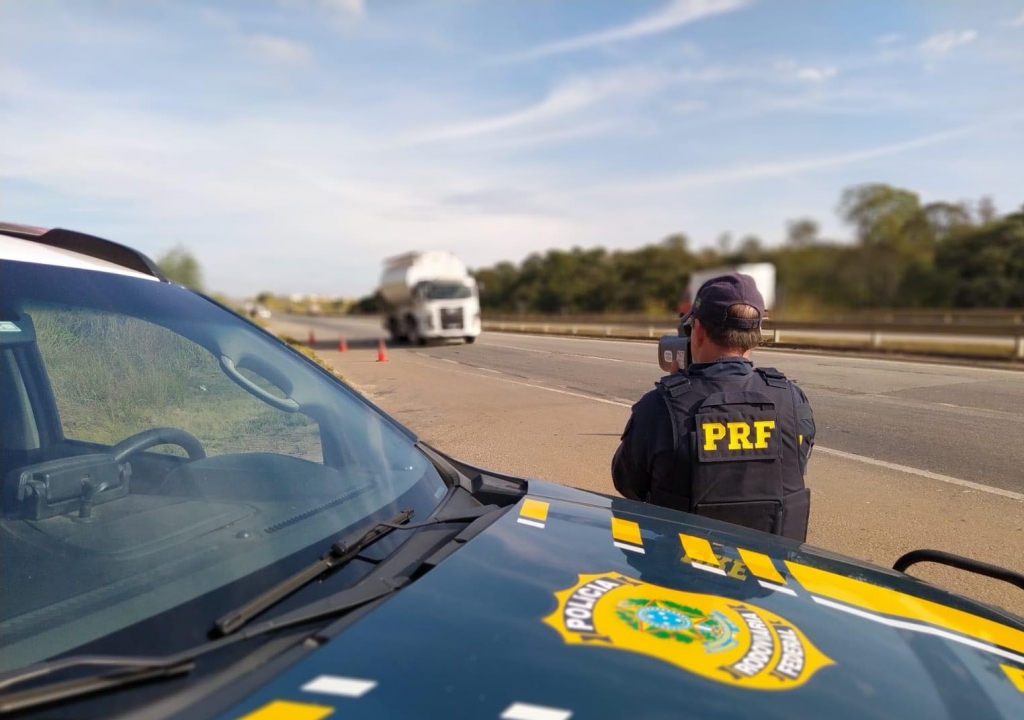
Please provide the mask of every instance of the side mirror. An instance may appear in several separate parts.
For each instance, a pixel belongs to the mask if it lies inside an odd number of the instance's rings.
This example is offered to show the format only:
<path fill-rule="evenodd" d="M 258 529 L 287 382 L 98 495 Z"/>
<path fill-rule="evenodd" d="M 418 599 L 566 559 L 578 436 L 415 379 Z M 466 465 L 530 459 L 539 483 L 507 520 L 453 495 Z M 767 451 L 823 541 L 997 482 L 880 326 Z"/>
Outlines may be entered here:
<path fill-rule="evenodd" d="M 664 335 L 659 339 L 658 352 L 659 365 L 667 374 L 671 374 L 687 367 L 690 361 L 690 337 L 683 335 Z"/>

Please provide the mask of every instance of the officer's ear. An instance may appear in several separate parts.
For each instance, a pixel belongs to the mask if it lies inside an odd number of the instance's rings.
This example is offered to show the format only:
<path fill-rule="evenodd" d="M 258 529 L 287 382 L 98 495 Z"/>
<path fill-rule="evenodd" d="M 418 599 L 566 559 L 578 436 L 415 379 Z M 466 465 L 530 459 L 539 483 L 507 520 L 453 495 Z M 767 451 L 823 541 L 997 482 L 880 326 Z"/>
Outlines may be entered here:
<path fill-rule="evenodd" d="M 694 318 L 690 335 L 691 340 L 691 344 L 698 345 L 703 345 L 706 338 L 706 332 L 701 321 L 696 318 Z"/>

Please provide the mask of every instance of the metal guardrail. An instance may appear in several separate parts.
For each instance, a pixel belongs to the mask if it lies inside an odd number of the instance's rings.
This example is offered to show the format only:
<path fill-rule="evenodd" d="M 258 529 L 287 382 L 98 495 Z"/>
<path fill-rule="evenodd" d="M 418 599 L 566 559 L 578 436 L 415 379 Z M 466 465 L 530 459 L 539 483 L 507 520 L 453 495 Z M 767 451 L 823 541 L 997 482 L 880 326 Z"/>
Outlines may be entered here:
<path fill-rule="evenodd" d="M 897 349 L 949 355 L 1000 357 L 1024 360 L 1024 323 L 1007 322 L 988 324 L 967 324 L 936 322 L 876 320 L 847 322 L 766 320 L 763 327 L 766 343 L 776 345 L 821 347 L 826 346 L 860 347 L 869 350 Z M 642 318 L 621 316 L 561 316 L 557 318 L 497 318 L 488 315 L 483 322 L 484 329 L 509 332 L 621 339 L 656 339 L 664 334 L 675 332 L 679 318 Z"/>
<path fill-rule="evenodd" d="M 775 319 L 779 322 L 808 322 L 816 324 L 864 324 L 932 326 L 947 325 L 1024 326 L 1024 309 L 899 309 L 850 312 L 824 313 L 811 319 L 781 315 Z M 666 313 L 654 314 L 631 313 L 589 314 L 584 313 L 560 315 L 486 313 L 485 320 L 499 322 L 602 324 L 637 326 L 652 324 L 662 326 L 676 324 L 678 316 Z"/>
<path fill-rule="evenodd" d="M 895 350 L 936 356 L 978 357 L 1024 361 L 1024 311 L 984 310 L 903 310 L 833 316 L 813 321 L 766 318 L 763 328 L 767 345 L 875 350 Z M 490 313 L 483 318 L 484 330 L 537 334 L 641 340 L 654 340 L 677 329 L 678 315 L 653 316 L 633 314 L 603 315 L 502 315 Z"/>

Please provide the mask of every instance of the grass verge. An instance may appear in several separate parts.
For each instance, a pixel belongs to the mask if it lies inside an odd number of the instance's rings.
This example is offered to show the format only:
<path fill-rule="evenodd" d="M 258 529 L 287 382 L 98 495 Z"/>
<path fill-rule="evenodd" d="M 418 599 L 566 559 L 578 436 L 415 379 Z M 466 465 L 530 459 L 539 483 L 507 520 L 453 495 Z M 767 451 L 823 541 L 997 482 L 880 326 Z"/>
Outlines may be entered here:
<path fill-rule="evenodd" d="M 277 452 L 316 460 L 321 457 L 318 425 L 304 414 L 282 412 L 249 395 L 225 375 L 210 352 L 171 331 L 134 318 L 92 311 L 40 307 L 32 309 L 38 344 L 67 438 L 111 445 L 139 431 L 156 426 L 178 427 L 196 435 L 210 454 L 234 452 Z M 249 378 L 260 385 L 259 377 Z"/>
<path fill-rule="evenodd" d="M 281 340 L 298 351 L 329 372 L 345 384 L 349 385 L 345 377 L 322 359 L 305 343 L 287 335 L 277 335 Z"/>

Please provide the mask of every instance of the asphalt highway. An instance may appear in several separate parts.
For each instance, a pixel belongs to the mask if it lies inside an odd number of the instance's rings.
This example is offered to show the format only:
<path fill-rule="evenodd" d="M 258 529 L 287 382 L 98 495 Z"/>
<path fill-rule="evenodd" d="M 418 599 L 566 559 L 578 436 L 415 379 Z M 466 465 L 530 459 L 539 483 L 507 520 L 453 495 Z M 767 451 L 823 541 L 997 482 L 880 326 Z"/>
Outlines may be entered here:
<path fill-rule="evenodd" d="M 787 351 L 760 350 L 755 353 L 756 364 L 776 367 L 803 388 L 811 400 L 817 422 L 817 443 L 824 452 L 834 451 L 1024 495 L 1024 372 L 977 367 Z M 413 349 L 418 353 L 550 387 L 632 405 L 663 374 L 658 366 L 654 344 L 649 343 L 491 333 L 483 333 L 474 345 L 442 344 Z M 350 342 L 376 341 L 380 334 L 377 320 L 302 317 L 289 320 L 310 327 L 326 343 L 344 333 Z M 410 348 L 393 348 L 391 352 L 410 352 Z"/>
<path fill-rule="evenodd" d="M 864 357 L 764 350 L 754 353 L 757 364 L 775 366 L 802 385 L 814 406 L 818 425 L 817 444 L 808 469 L 807 482 L 812 491 L 809 544 L 887 566 L 910 549 L 933 548 L 1024 571 L 1024 371 L 873 359 Z M 351 385 L 434 446 L 483 468 L 614 494 L 609 464 L 632 405 L 661 376 L 653 343 L 485 333 L 472 346 L 458 343 L 388 348 L 389 363 L 376 363 L 380 323 L 367 319 L 286 317 L 271 320 L 272 329 L 305 342 L 313 329 L 318 356 L 342 374 Z M 914 567 L 912 574 L 965 595 L 998 604 L 1024 616 L 1024 593 L 1010 585 L 933 564 Z M 344 334 L 350 351 L 338 352 L 338 340 Z"/>

